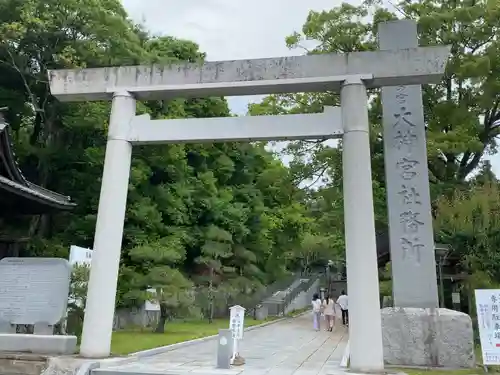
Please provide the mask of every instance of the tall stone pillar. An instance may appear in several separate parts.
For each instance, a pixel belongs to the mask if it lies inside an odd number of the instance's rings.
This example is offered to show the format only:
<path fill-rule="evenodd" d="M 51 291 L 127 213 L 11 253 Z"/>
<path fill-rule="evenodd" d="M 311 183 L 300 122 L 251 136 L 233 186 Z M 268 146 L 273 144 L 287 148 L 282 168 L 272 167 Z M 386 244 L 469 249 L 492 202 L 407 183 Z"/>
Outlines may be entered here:
<path fill-rule="evenodd" d="M 382 92 L 384 139 L 384 150 L 390 243 L 394 306 L 403 307 L 437 308 L 439 305 L 434 248 L 433 230 L 430 200 L 424 115 L 423 109 L 421 85 L 407 86 L 383 87 Z M 418 47 L 416 23 L 410 19 L 379 25 L 379 44 L 382 51 Z"/>
<path fill-rule="evenodd" d="M 421 85 L 382 87 L 384 138 L 384 150 L 390 241 L 394 308 L 383 308 L 382 315 L 384 362 L 391 365 L 461 367 L 475 367 L 472 326 L 471 318 L 467 314 L 445 309 L 439 309 L 439 304 L 428 174 L 425 126 Z M 379 29 L 379 43 L 382 50 L 417 48 L 417 26 L 413 20 L 401 20 L 380 24 Z"/>
<path fill-rule="evenodd" d="M 342 121 L 344 129 L 343 144 L 343 173 L 346 256 L 349 304 L 350 369 L 355 372 L 380 373 L 384 371 L 378 276 L 372 182 L 369 129 L 367 105 L 368 101 L 366 89 L 362 77 L 352 77 L 344 82 L 341 92 Z"/>

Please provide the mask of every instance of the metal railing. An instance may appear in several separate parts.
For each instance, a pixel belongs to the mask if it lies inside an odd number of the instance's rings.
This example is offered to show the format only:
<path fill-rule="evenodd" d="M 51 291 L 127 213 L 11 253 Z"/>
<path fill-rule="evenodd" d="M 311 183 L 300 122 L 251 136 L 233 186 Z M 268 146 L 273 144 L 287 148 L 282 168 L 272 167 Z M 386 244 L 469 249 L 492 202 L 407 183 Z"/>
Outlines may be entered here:
<path fill-rule="evenodd" d="M 281 316 L 285 315 L 286 309 L 298 295 L 302 292 L 308 291 L 312 286 L 318 279 L 319 275 L 311 275 L 307 278 L 302 278 L 302 282 L 297 285 L 296 287 L 286 291 L 286 293 L 282 296 L 277 296 L 273 298 L 270 298 L 265 301 L 265 305 L 267 306 L 269 316 Z"/>
<path fill-rule="evenodd" d="M 279 280 L 268 286 L 261 291 L 256 293 L 252 296 L 251 300 L 241 305 L 247 309 L 247 314 L 256 318 L 256 312 L 258 305 L 260 305 L 266 300 L 272 297 L 275 293 L 286 289 L 298 279 L 295 274 L 292 274 L 280 280 Z"/>

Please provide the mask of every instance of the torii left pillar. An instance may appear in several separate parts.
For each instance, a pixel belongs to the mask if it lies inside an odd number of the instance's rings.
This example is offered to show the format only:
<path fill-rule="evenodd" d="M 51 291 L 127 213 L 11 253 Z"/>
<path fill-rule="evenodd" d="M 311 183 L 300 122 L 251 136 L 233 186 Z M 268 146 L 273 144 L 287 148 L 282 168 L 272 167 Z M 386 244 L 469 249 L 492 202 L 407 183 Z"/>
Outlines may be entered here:
<path fill-rule="evenodd" d="M 129 92 L 125 91 L 115 92 L 113 96 L 104 165 L 94 241 L 94 249 L 91 266 L 93 275 L 89 280 L 83 328 L 83 332 L 80 350 L 81 356 L 95 358 L 107 356 L 110 352 L 113 319 L 105 318 L 114 315 L 116 294 L 116 285 L 118 276 L 125 215 L 131 163 L 132 145 L 127 139 L 126 131 L 136 114 L 136 100 Z"/>
<path fill-rule="evenodd" d="M 349 299 L 349 324 L 350 366 L 353 371 L 362 371 L 382 373 L 384 369 L 378 274 L 374 212 L 371 165 L 367 91 L 363 81 L 355 78 L 346 80 L 341 90 L 342 118 L 344 133 L 342 146 L 344 205 L 347 280 Z M 372 345 L 367 351 L 366 340 L 369 336 Z"/>

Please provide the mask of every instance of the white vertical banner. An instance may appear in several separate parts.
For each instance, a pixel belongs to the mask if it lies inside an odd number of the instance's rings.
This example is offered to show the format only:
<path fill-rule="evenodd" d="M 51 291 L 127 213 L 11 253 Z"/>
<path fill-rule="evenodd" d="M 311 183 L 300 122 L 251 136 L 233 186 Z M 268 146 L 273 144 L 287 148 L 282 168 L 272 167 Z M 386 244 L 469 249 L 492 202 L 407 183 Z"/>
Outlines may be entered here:
<path fill-rule="evenodd" d="M 152 300 L 146 300 L 145 302 L 144 309 L 147 311 L 155 311 L 159 312 L 160 310 L 160 306 L 158 300 L 153 298 Z M 157 290 L 154 288 L 149 288 L 148 290 L 147 288 L 147 293 L 151 296 L 156 296 L 157 294 Z"/>
<path fill-rule="evenodd" d="M 234 341 L 233 348 L 232 362 L 239 354 L 238 342 L 243 338 L 245 308 L 236 304 L 235 306 L 230 307 L 230 327 L 229 327 L 232 332 L 232 336 Z"/>
<path fill-rule="evenodd" d="M 480 290 L 475 290 L 475 295 L 477 314 L 477 323 L 479 331 L 483 362 L 484 365 L 500 365 L 500 290 L 496 289 L 482 289 Z"/>

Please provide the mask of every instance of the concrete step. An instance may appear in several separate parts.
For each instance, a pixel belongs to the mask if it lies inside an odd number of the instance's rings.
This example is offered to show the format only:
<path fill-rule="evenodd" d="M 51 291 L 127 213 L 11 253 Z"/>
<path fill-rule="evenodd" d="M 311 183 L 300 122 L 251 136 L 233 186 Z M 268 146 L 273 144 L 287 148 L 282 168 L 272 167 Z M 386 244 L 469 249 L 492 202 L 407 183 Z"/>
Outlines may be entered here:
<path fill-rule="evenodd" d="M 0 352 L 0 375 L 39 375 L 46 369 L 47 365 L 48 356 L 24 353 L 6 352 Z"/>

